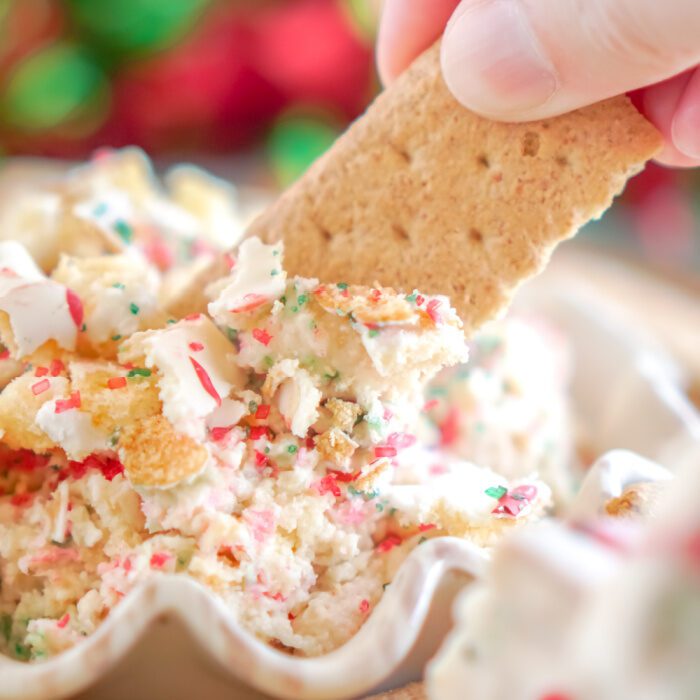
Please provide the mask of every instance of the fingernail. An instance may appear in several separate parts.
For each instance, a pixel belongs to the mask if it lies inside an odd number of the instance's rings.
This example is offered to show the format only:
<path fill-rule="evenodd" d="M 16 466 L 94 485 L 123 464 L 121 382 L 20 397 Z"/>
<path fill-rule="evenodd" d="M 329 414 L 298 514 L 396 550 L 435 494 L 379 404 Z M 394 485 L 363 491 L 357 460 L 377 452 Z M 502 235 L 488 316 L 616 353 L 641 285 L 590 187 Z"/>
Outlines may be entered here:
<path fill-rule="evenodd" d="M 524 11 L 517 2 L 510 0 L 487 0 L 470 7 L 454 17 L 443 39 L 442 62 L 446 83 L 459 101 L 469 108 L 482 114 L 501 117 L 535 108 L 547 102 L 557 90 L 558 82 L 555 69 L 542 49 Z"/>
<path fill-rule="evenodd" d="M 692 107 L 688 106 L 678 111 L 672 122 L 671 129 L 671 134 L 673 142 L 677 149 L 687 156 L 694 159 L 700 159 L 700 107 Z"/>

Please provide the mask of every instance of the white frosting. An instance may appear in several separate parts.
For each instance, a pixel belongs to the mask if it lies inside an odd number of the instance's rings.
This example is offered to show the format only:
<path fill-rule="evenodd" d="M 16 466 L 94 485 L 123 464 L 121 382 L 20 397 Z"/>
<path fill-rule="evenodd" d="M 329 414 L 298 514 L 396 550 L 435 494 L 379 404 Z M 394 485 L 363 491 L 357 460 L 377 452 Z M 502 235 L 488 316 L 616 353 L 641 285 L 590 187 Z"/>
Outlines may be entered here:
<path fill-rule="evenodd" d="M 134 207 L 131 199 L 126 193 L 115 190 L 111 190 L 99 194 L 90 199 L 82 201 L 73 207 L 73 213 L 76 217 L 90 222 L 96 225 L 112 239 L 120 245 L 126 245 L 129 241 L 119 235 L 118 229 L 119 223 L 128 224 L 134 219 Z"/>
<path fill-rule="evenodd" d="M 176 429 L 200 440 L 204 434 L 204 418 L 213 412 L 234 388 L 243 388 L 242 374 L 231 359 L 236 350 L 207 317 L 200 316 L 192 320 L 184 320 L 160 330 L 136 333 L 125 343 L 120 354 L 120 361 L 140 361 L 143 357 L 147 368 L 157 369 L 159 376 L 158 383 L 163 404 L 163 413 Z M 220 399 L 216 399 L 204 386 L 195 369 L 195 363 L 203 369 Z"/>
<path fill-rule="evenodd" d="M 45 402 L 36 414 L 36 424 L 55 442 L 63 448 L 70 459 L 81 460 L 95 452 L 105 451 L 109 449 L 108 436 L 96 428 L 93 424 L 90 414 L 74 408 L 56 414 L 56 401 L 69 399 L 65 396 Z"/>
<path fill-rule="evenodd" d="M 37 281 L 46 279 L 43 273 L 36 264 L 34 260 L 25 247 L 19 242 L 12 240 L 0 242 L 0 269 L 6 268 L 12 270 L 20 277 L 28 281 Z"/>
<path fill-rule="evenodd" d="M 209 305 L 209 312 L 216 321 L 224 325 L 235 323 L 235 310 L 245 308 L 257 299 L 272 301 L 280 297 L 285 292 L 286 274 L 282 268 L 282 244 L 266 245 L 256 238 L 249 238 L 242 242 L 238 250 L 237 261 L 226 283 L 217 299 Z"/>
<path fill-rule="evenodd" d="M 66 297 L 67 288 L 50 280 L 29 280 L 7 272 L 0 271 L 0 309 L 8 314 L 18 355 L 22 357 L 34 351 L 50 339 L 55 339 L 61 347 L 67 350 L 74 350 L 76 343 L 78 329 L 71 315 Z"/>

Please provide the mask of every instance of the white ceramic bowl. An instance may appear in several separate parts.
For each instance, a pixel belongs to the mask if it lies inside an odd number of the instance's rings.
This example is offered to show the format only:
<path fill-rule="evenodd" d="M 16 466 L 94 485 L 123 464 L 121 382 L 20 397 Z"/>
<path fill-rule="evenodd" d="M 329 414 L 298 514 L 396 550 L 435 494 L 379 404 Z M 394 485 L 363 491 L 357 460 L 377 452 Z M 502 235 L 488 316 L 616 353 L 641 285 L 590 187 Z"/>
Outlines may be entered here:
<path fill-rule="evenodd" d="M 106 698 L 236 698 L 240 700 L 266 697 L 261 692 L 285 698 L 337 700 L 362 696 L 418 678 L 450 626 L 452 602 L 459 591 L 479 574 L 483 563 L 482 555 L 467 543 L 453 538 L 438 538 L 419 547 L 408 557 L 397 577 L 361 631 L 343 647 L 326 656 L 314 659 L 293 658 L 266 646 L 242 629 L 215 596 L 191 581 L 175 577 L 161 577 L 132 592 L 107 619 L 97 633 L 69 651 L 43 664 L 27 665 L 0 656 L 0 700 L 54 699 L 85 693 L 79 697 Z M 663 456 L 674 461 L 700 443 L 700 419 L 680 390 L 680 369 L 642 335 L 582 299 L 542 293 L 531 297 L 531 307 L 553 318 L 572 339 L 575 355 L 573 397 L 577 412 L 600 452 L 614 447 L 631 449 L 673 467 Z"/>

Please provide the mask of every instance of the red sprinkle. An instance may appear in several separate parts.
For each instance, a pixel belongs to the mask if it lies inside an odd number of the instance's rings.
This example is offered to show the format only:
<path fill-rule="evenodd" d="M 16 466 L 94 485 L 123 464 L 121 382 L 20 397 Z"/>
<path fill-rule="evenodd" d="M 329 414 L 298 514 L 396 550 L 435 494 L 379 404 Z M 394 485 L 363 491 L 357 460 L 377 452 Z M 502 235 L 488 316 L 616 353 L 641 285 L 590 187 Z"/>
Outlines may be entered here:
<path fill-rule="evenodd" d="M 315 486 L 321 495 L 332 493 L 337 499 L 342 495 L 339 487 L 333 474 L 328 474 L 321 479 Z"/>
<path fill-rule="evenodd" d="M 68 623 L 70 619 L 70 615 L 71 614 L 67 613 L 57 622 L 57 627 L 61 629 L 65 628 Z"/>
<path fill-rule="evenodd" d="M 419 528 L 419 532 L 424 532 L 436 529 L 436 525 L 432 523 L 428 523 L 426 524 L 420 524 L 418 530 Z"/>
<path fill-rule="evenodd" d="M 201 317 L 201 313 L 194 313 L 188 315 L 184 317 L 184 320 L 189 321 L 193 321 L 197 320 Z"/>
<path fill-rule="evenodd" d="M 376 551 L 381 553 L 385 553 L 390 551 L 397 546 L 402 545 L 402 538 L 395 534 L 389 534 L 386 538 L 376 545 Z"/>
<path fill-rule="evenodd" d="M 149 562 L 151 568 L 161 568 L 171 559 L 171 555 L 165 552 L 157 552 L 152 555 Z"/>
<path fill-rule="evenodd" d="M 312 292 L 316 295 L 320 295 L 326 291 L 326 286 L 324 285 L 320 285 Z"/>
<path fill-rule="evenodd" d="M 189 342 L 189 347 L 192 351 L 196 352 L 200 351 L 204 349 L 204 345 L 202 343 L 196 342 L 191 342 L 190 344 Z"/>
<path fill-rule="evenodd" d="M 452 406 L 444 420 L 439 426 L 440 433 L 441 437 L 440 441 L 442 446 L 448 446 L 454 444 L 457 440 L 459 436 L 459 410 L 454 406 Z"/>
<path fill-rule="evenodd" d="M 40 394 L 46 391 L 50 388 L 50 381 L 45 378 L 31 386 L 32 392 L 35 396 Z"/>
<path fill-rule="evenodd" d="M 269 592 L 264 592 L 263 595 L 273 600 L 282 602 L 286 600 L 286 597 L 280 592 L 274 593 L 276 594 L 272 594 Z"/>
<path fill-rule="evenodd" d="M 288 615 L 288 620 L 290 621 L 294 621 L 292 620 L 296 619 L 296 615 L 295 615 L 291 612 L 289 612 Z"/>
<path fill-rule="evenodd" d="M 48 368 L 41 366 L 36 368 L 35 372 L 35 376 L 37 377 L 41 377 L 46 376 L 49 372 Z"/>
<path fill-rule="evenodd" d="M 396 447 L 389 445 L 384 446 L 376 446 L 374 449 L 374 455 L 376 459 L 383 458 L 392 458 L 396 456 L 397 452 Z"/>
<path fill-rule="evenodd" d="M 50 372 L 51 376 L 57 376 L 65 370 L 65 365 L 61 360 L 56 358 L 51 361 L 49 367 Z"/>
<path fill-rule="evenodd" d="M 306 449 L 310 450 L 314 449 L 315 445 L 315 442 L 313 437 L 308 435 L 305 439 L 305 445 Z"/>
<path fill-rule="evenodd" d="M 426 313 L 436 325 L 442 322 L 442 316 L 439 310 L 442 302 L 438 299 L 433 299 L 428 302 L 426 309 Z"/>
<path fill-rule="evenodd" d="M 552 692 L 544 695 L 539 698 L 539 700 L 571 700 L 571 697 L 567 694 L 562 693 L 558 692 Z"/>
<path fill-rule="evenodd" d="M 81 399 L 79 390 L 71 393 L 69 399 L 60 399 L 56 400 L 55 409 L 55 413 L 59 414 L 72 409 L 81 407 Z"/>
<path fill-rule="evenodd" d="M 82 327 L 84 315 L 83 305 L 81 300 L 77 294 L 72 290 L 66 287 L 66 301 L 73 321 L 78 328 Z"/>
<path fill-rule="evenodd" d="M 237 307 L 230 309 L 230 313 L 245 313 L 251 311 L 260 306 L 269 300 L 266 296 L 258 294 L 247 294 L 243 297 L 244 303 Z"/>
<path fill-rule="evenodd" d="M 32 494 L 28 492 L 24 492 L 26 493 L 16 494 L 11 497 L 10 502 L 13 506 L 21 507 L 27 505 L 31 502 L 32 498 Z"/>
<path fill-rule="evenodd" d="M 249 438 L 252 440 L 256 440 L 262 437 L 268 437 L 268 428 L 265 426 L 254 426 L 250 428 Z"/>
<path fill-rule="evenodd" d="M 272 338 L 272 337 L 266 330 L 259 328 L 254 328 L 252 331 L 253 338 L 265 346 L 268 346 Z"/>
<path fill-rule="evenodd" d="M 190 361 L 201 384 L 205 391 L 215 400 L 218 405 L 221 405 L 221 399 L 208 374 L 206 371 L 193 357 L 189 356 Z"/>
<path fill-rule="evenodd" d="M 267 466 L 268 461 L 268 456 L 263 453 L 255 449 L 255 463 L 257 467 Z"/>
<path fill-rule="evenodd" d="M 359 471 L 353 473 L 343 472 L 335 470 L 328 470 L 328 472 L 337 482 L 346 483 L 350 483 L 356 481 L 360 476 L 361 472 Z"/>
<path fill-rule="evenodd" d="M 127 383 L 127 378 L 119 376 L 121 377 L 112 377 L 108 379 L 107 384 L 108 388 L 112 390 L 118 389 L 126 387 Z"/>
<path fill-rule="evenodd" d="M 416 305 L 420 306 L 421 305 L 424 303 L 425 299 L 422 295 L 418 294 L 416 297 Z"/>
<path fill-rule="evenodd" d="M 370 297 L 372 301 L 377 302 L 381 299 L 382 293 L 379 289 L 372 289 L 370 293 Z"/>
<path fill-rule="evenodd" d="M 260 404 L 257 408 L 255 414 L 255 418 L 260 419 L 265 419 L 269 416 L 271 408 L 270 405 L 264 404 Z"/>
<path fill-rule="evenodd" d="M 368 600 L 364 599 L 360 602 L 359 606 L 359 610 L 362 614 L 366 614 L 369 610 L 370 608 L 370 604 Z"/>
<path fill-rule="evenodd" d="M 10 355 L 10 350 L 6 348 L 0 352 L 0 360 L 2 360 L 9 359 Z"/>
<path fill-rule="evenodd" d="M 498 515 L 506 515 L 517 516 L 529 503 L 524 499 L 519 500 L 513 497 L 509 494 L 502 496 L 499 500 L 499 505 L 491 511 L 492 513 Z"/>
<path fill-rule="evenodd" d="M 123 473 L 124 469 L 120 461 L 115 458 L 93 455 L 88 456 L 83 462 L 69 462 L 69 467 L 73 476 L 78 479 L 85 474 L 89 468 L 100 471 L 106 480 L 111 481 L 118 475 Z"/>
<path fill-rule="evenodd" d="M 211 437 L 213 441 L 217 442 L 223 440 L 225 436 L 229 434 L 233 426 L 226 427 L 215 427 L 210 430 Z"/>

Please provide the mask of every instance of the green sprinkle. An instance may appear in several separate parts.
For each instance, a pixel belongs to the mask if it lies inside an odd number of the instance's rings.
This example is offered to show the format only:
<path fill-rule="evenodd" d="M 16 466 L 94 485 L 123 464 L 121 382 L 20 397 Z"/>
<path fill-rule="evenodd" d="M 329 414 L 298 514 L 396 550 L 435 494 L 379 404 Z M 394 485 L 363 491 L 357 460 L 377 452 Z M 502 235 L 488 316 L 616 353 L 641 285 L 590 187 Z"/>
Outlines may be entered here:
<path fill-rule="evenodd" d="M 114 228 L 123 241 L 127 243 L 131 243 L 133 236 L 133 229 L 126 221 L 122 220 L 117 220 L 114 224 Z"/>
<path fill-rule="evenodd" d="M 507 489 L 501 485 L 496 487 L 491 487 L 485 490 L 485 494 L 490 497 L 497 499 L 499 499 L 507 493 Z"/>
<path fill-rule="evenodd" d="M 264 449 L 264 453 L 267 454 L 271 453 L 270 452 L 270 450 L 269 446 L 266 446 Z"/>
<path fill-rule="evenodd" d="M 87 325 L 84 323 L 83 323 L 80 330 L 82 331 L 80 332 L 85 332 L 87 329 Z"/>
<path fill-rule="evenodd" d="M 438 396 L 447 396 L 448 392 L 447 388 L 443 386 L 434 386 L 429 389 L 428 394 L 433 397 Z"/>
<path fill-rule="evenodd" d="M 119 436 L 115 433 L 110 438 L 110 444 L 112 447 L 116 446 L 117 442 L 118 443 Z"/>
<path fill-rule="evenodd" d="M 166 323 L 170 325 L 173 324 L 177 323 L 177 320 L 175 319 L 168 319 Z"/>
<path fill-rule="evenodd" d="M 150 377 L 152 373 L 150 369 L 142 368 L 134 368 L 129 371 L 127 375 L 128 378 L 132 378 L 137 376 L 146 377 Z"/>
<path fill-rule="evenodd" d="M 422 536 L 418 541 L 418 545 L 422 544 L 427 541 L 427 538 L 424 536 Z"/>
<path fill-rule="evenodd" d="M 93 215 L 98 217 L 101 216 L 107 212 L 108 208 L 106 204 L 104 203 L 100 203 L 94 208 L 93 213 Z"/>
<path fill-rule="evenodd" d="M 373 338 L 379 335 L 379 330 L 377 329 L 370 329 L 368 335 L 371 338 Z"/>
<path fill-rule="evenodd" d="M 111 340 L 114 341 L 119 341 L 122 337 L 122 335 L 118 334 L 111 336 Z"/>
<path fill-rule="evenodd" d="M 384 583 L 382 587 L 384 592 L 385 590 L 386 592 L 387 587 L 391 584 L 387 582 L 388 583 Z"/>
<path fill-rule="evenodd" d="M 348 288 L 348 283 L 342 282 L 336 285 L 338 289 L 344 290 Z"/>
<path fill-rule="evenodd" d="M 397 510 L 395 507 L 392 507 L 389 512 L 389 516 L 392 518 L 397 511 Z"/>
<path fill-rule="evenodd" d="M 280 300 L 283 305 L 286 305 L 287 299 L 286 295 L 282 295 L 284 296 L 280 297 Z"/>
<path fill-rule="evenodd" d="M 249 413 L 253 414 L 257 411 L 258 405 L 256 402 L 251 400 L 248 405 L 249 411 Z"/>
<path fill-rule="evenodd" d="M 273 256 L 278 256 L 279 254 L 279 250 L 273 250 Z"/>
<path fill-rule="evenodd" d="M 30 648 L 18 642 L 17 642 L 14 647 L 15 656 L 20 659 L 25 660 L 29 660 L 31 656 Z"/>
<path fill-rule="evenodd" d="M 122 290 L 125 289 L 125 285 L 122 283 L 117 282 L 119 283 L 115 283 L 111 286 L 114 288 Z"/>
<path fill-rule="evenodd" d="M 384 508 L 384 504 L 379 502 L 377 503 L 376 504 L 376 508 L 378 512 L 383 512 Z"/>
<path fill-rule="evenodd" d="M 308 295 L 306 294 L 298 295 L 297 302 L 299 306 L 303 306 L 308 300 Z"/>
<path fill-rule="evenodd" d="M 140 310 L 139 306 L 132 302 L 129 307 L 130 311 L 133 315 L 137 315 L 138 314 Z"/>
<path fill-rule="evenodd" d="M 405 299 L 410 302 L 413 303 L 415 303 L 417 298 L 417 294 L 416 293 L 412 293 L 412 294 L 406 296 Z"/>
<path fill-rule="evenodd" d="M 293 313 L 298 313 L 299 309 L 299 307 L 297 306 L 295 306 L 291 309 Z"/>
<path fill-rule="evenodd" d="M 298 451 L 298 447 L 295 445 L 292 444 L 287 447 L 287 452 L 290 454 L 294 454 Z"/>
<path fill-rule="evenodd" d="M 272 270 L 270 274 L 272 277 L 276 276 L 280 274 L 280 271 L 278 270 Z"/>
<path fill-rule="evenodd" d="M 61 466 L 56 464 L 54 464 L 50 466 L 50 469 L 53 471 L 59 471 L 61 470 Z"/>
<path fill-rule="evenodd" d="M 485 424 L 481 421 L 478 421 L 475 425 L 475 432 L 479 434 L 483 434 L 485 432 L 486 428 Z"/>

